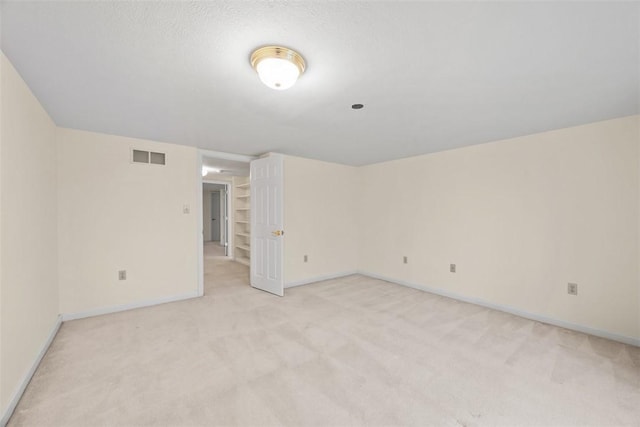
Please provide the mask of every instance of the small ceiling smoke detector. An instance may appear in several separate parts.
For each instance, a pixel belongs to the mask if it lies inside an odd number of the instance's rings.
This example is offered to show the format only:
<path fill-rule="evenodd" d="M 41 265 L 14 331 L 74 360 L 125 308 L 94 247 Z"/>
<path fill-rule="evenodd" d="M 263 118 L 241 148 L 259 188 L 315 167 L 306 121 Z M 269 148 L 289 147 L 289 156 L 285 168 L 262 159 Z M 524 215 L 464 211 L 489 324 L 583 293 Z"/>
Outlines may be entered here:
<path fill-rule="evenodd" d="M 250 59 L 251 64 L 258 74 L 261 81 L 267 86 L 276 90 L 284 90 L 293 86 L 299 77 L 305 70 L 306 65 L 302 56 L 294 50 L 280 46 L 266 46 L 258 49 L 253 52 Z"/>

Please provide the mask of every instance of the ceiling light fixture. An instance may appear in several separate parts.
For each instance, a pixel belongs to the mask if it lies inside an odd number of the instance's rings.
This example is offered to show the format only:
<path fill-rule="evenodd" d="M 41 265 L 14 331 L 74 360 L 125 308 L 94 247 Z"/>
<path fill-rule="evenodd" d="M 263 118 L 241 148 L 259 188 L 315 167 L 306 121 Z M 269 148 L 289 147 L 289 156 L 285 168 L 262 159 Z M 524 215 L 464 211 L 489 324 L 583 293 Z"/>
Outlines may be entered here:
<path fill-rule="evenodd" d="M 305 71 L 306 65 L 302 56 L 294 50 L 280 46 L 265 46 L 254 51 L 251 55 L 250 61 L 252 66 L 258 74 L 261 81 L 267 86 L 276 90 L 284 90 L 293 86 L 299 77 Z"/>
<path fill-rule="evenodd" d="M 202 175 L 203 177 L 207 175 L 209 172 L 214 173 L 219 173 L 221 172 L 220 169 L 204 166 L 202 168 Z"/>

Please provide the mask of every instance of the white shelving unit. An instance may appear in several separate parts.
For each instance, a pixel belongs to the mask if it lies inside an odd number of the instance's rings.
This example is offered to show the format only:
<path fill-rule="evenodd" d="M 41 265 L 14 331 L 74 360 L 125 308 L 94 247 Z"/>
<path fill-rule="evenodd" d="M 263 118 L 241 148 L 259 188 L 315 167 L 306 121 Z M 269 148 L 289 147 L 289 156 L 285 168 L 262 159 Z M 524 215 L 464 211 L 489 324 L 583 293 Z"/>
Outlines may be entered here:
<path fill-rule="evenodd" d="M 250 265 L 250 186 L 248 177 L 233 177 L 234 193 L 234 231 L 235 235 L 234 242 L 234 259 L 238 262 L 246 265 Z"/>

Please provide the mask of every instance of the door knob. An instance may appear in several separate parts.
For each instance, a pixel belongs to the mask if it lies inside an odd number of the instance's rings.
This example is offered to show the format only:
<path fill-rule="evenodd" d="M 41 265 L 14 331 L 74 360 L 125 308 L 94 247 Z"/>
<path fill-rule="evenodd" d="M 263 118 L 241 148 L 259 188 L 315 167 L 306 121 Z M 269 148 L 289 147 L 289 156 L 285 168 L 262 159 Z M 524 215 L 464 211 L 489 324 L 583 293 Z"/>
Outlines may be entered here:
<path fill-rule="evenodd" d="M 278 230 L 276 231 L 272 231 L 272 234 L 275 236 L 280 236 L 284 234 L 284 231 Z"/>

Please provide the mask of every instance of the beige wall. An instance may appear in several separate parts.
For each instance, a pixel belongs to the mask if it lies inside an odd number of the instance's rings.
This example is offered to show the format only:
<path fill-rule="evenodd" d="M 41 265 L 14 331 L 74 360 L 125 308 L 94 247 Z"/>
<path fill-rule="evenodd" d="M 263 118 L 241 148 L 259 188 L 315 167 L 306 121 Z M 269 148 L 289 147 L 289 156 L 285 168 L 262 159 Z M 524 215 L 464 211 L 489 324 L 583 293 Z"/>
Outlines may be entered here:
<path fill-rule="evenodd" d="M 357 234 L 358 222 L 356 216 L 357 200 L 357 168 L 353 167 L 289 156 L 284 156 L 284 267 L 285 285 L 312 279 L 357 270 Z M 304 254 L 308 254 L 308 262 L 304 264 L 303 259 Z"/>
<path fill-rule="evenodd" d="M 0 416 L 4 413 L 11 399 L 34 362 L 56 323 L 58 315 L 57 256 L 57 209 L 55 125 L 5 56 L 0 54 L 1 105 L 0 162 L 0 228 L 1 232 L 0 249 L 0 338 Z"/>
<path fill-rule="evenodd" d="M 198 226 L 197 199 L 200 195 L 196 184 L 197 170 L 197 152 L 195 148 L 58 128 L 59 201 L 60 281 L 60 311 L 64 314 L 81 312 L 191 294 L 197 292 Z M 166 166 L 131 163 L 130 149 L 134 148 L 167 153 Z M 118 270 L 127 270 L 127 281 L 118 281 Z M 190 205 L 190 214 L 183 214 L 183 205 Z"/>
<path fill-rule="evenodd" d="M 637 264 L 638 273 L 637 286 L 640 288 L 640 146 L 637 150 L 637 167 L 636 172 L 637 176 L 638 204 L 638 214 L 637 218 L 638 222 L 636 246 L 637 253 L 638 257 Z M 635 133 L 635 137 L 638 142 L 636 143 L 640 145 L 640 115 L 637 115 L 636 118 Z M 637 294 L 638 311 L 640 312 L 640 289 Z M 639 318 L 638 323 L 640 323 L 640 319 Z M 638 327 L 640 328 L 640 324 Z"/>
<path fill-rule="evenodd" d="M 628 337 L 640 338 L 638 250 L 639 231 L 638 116 L 603 122 L 369 166 L 361 168 L 360 243 L 360 269 L 374 274 L 433 288 Z M 579 283 L 578 297 L 567 295 L 567 282 Z M 449 273 L 449 263 L 457 263 L 458 273 Z M 410 259 L 406 266 L 401 262 L 404 254 Z"/>

